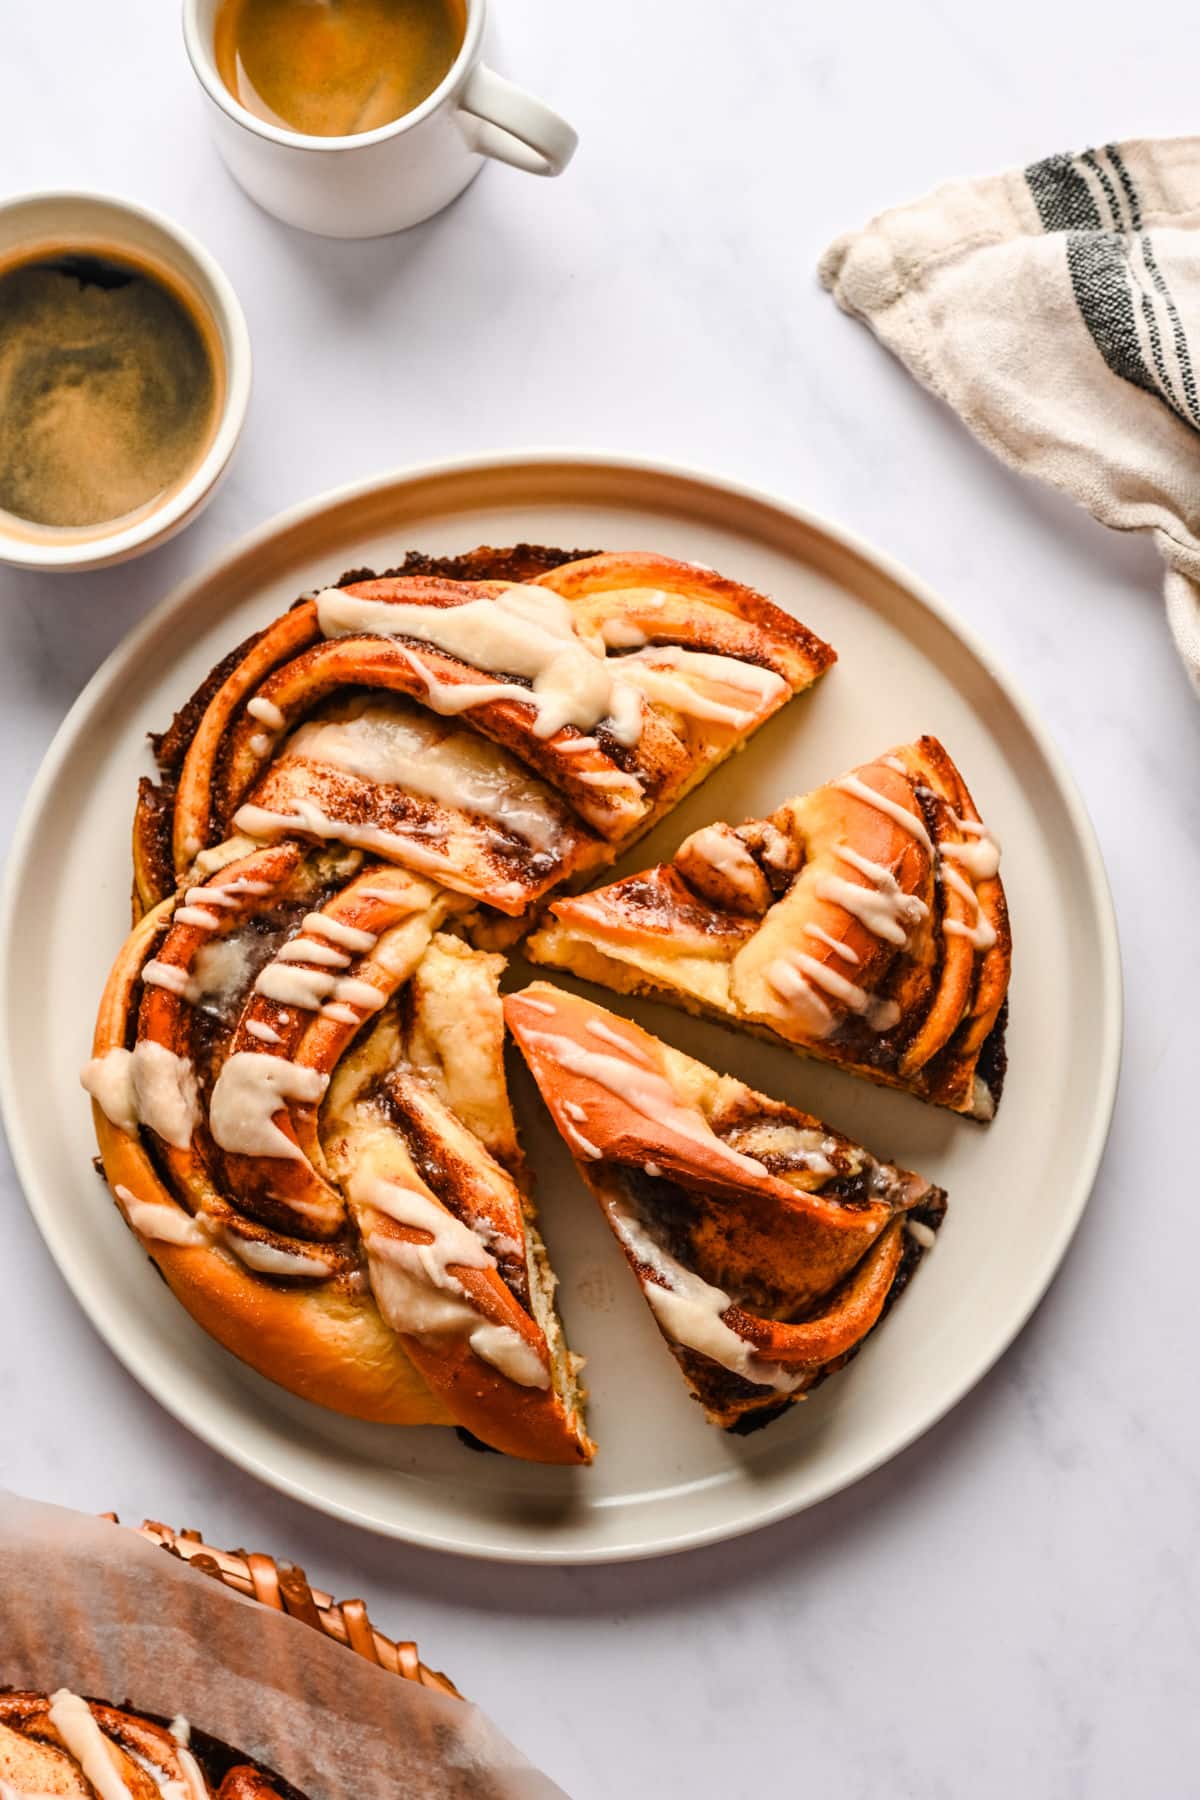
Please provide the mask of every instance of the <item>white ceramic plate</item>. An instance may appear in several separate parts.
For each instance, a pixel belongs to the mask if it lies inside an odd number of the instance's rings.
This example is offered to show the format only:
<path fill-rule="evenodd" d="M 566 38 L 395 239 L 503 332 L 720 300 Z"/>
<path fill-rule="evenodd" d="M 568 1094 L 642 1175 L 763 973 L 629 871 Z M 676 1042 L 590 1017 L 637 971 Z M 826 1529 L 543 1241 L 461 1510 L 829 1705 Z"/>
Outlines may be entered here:
<path fill-rule="evenodd" d="M 1092 832 L 1072 783 L 1026 705 L 948 610 L 911 578 L 837 531 L 776 500 L 684 471 L 587 457 L 544 456 L 458 463 L 391 477 L 311 502 L 267 526 L 165 602 L 102 668 L 65 721 L 33 789 L 11 859 L 0 947 L 5 984 L 0 1065 L 8 1130 L 30 1204 L 63 1274 L 97 1329 L 134 1375 L 183 1423 L 258 1477 L 335 1515 L 423 1545 L 512 1560 L 583 1562 L 663 1553 L 747 1531 L 827 1497 L 907 1446 L 976 1383 L 1027 1320 L 1061 1260 L 1089 1193 L 1108 1128 L 1120 1057 L 1120 974 L 1112 907 Z M 105 973 L 128 925 L 129 824 L 138 773 L 150 770 L 146 731 L 161 727 L 217 659 L 301 592 L 356 566 L 390 566 L 411 546 L 436 554 L 523 540 L 567 547 L 646 548 L 708 563 L 767 592 L 837 647 L 841 662 L 632 853 L 635 866 L 651 862 L 704 820 L 758 813 L 891 745 L 929 731 L 945 739 L 1001 843 L 1015 943 L 1007 1089 L 995 1124 L 982 1127 L 662 1007 L 628 1002 L 632 1014 L 687 1050 L 811 1111 L 948 1187 L 952 1205 L 935 1249 L 887 1322 L 849 1369 L 760 1435 L 731 1439 L 709 1428 L 685 1390 L 617 1249 L 524 1077 L 516 1094 L 572 1343 L 590 1358 L 591 1425 L 601 1450 L 590 1471 L 545 1470 L 467 1451 L 448 1430 L 367 1427 L 306 1405 L 249 1372 L 201 1333 L 156 1277 L 93 1173 L 90 1111 L 77 1082 Z"/>

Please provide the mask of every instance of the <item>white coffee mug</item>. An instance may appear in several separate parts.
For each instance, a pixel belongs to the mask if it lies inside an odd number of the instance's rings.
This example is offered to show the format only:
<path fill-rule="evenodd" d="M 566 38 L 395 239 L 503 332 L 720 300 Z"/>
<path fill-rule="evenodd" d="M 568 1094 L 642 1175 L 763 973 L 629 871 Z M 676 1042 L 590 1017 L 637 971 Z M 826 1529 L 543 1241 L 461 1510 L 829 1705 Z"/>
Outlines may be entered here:
<path fill-rule="evenodd" d="M 469 184 L 489 156 L 536 175 L 557 176 L 568 164 L 578 141 L 574 129 L 546 105 L 492 71 L 481 59 L 487 0 L 466 0 L 466 30 L 458 56 L 438 88 L 410 112 L 372 131 L 350 136 L 323 137 L 292 131 L 259 118 L 240 104 L 221 78 L 214 52 L 214 26 L 220 0 L 183 0 L 184 34 L 190 61 L 211 105 L 211 120 L 219 151 L 235 178 L 255 201 L 288 224 L 330 237 L 359 238 L 386 234 L 412 226 L 441 210 Z"/>

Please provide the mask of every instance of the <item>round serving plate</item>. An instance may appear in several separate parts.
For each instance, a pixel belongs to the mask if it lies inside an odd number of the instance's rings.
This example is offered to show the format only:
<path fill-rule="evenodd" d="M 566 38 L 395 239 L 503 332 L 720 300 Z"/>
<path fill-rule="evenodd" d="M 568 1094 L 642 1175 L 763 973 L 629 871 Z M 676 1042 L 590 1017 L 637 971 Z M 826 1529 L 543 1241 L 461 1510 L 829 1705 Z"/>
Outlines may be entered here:
<path fill-rule="evenodd" d="M 165 601 L 99 671 L 64 722 L 31 793 L 11 857 L 0 939 L 4 984 L 0 1068 L 8 1130 L 29 1203 L 61 1271 L 97 1330 L 142 1384 L 189 1429 L 259 1478 L 334 1515 L 414 1543 L 488 1558 L 567 1563 L 647 1556 L 711 1542 L 769 1523 L 831 1495 L 903 1449 L 962 1397 L 1012 1341 L 1051 1281 L 1087 1200 L 1109 1126 L 1120 1053 L 1120 968 L 1112 907 L 1093 833 L 1071 780 L 1024 700 L 942 602 L 883 557 L 791 505 L 721 480 L 655 464 L 581 455 L 547 454 L 457 462 L 393 475 L 309 502 L 267 525 Z M 945 740 L 1000 841 L 1015 943 L 1007 1087 L 996 1121 L 986 1128 L 661 1006 L 598 996 L 691 1053 L 815 1114 L 949 1189 L 949 1217 L 916 1280 L 852 1366 L 763 1432 L 744 1439 L 713 1431 L 687 1393 L 622 1257 L 522 1071 L 514 1090 L 572 1345 L 587 1356 L 597 1460 L 590 1470 L 548 1469 L 470 1452 L 449 1430 L 372 1427 L 306 1405 L 250 1372 L 200 1332 L 155 1274 L 94 1172 L 90 1110 L 78 1083 L 106 970 L 128 927 L 129 825 L 138 776 L 152 769 L 146 741 L 231 647 L 307 590 L 358 566 L 389 567 L 410 547 L 441 554 L 525 540 L 569 548 L 650 549 L 710 564 L 768 594 L 838 648 L 840 663 L 685 802 L 627 860 L 649 865 L 704 821 L 758 814 L 888 747 L 929 731 Z"/>

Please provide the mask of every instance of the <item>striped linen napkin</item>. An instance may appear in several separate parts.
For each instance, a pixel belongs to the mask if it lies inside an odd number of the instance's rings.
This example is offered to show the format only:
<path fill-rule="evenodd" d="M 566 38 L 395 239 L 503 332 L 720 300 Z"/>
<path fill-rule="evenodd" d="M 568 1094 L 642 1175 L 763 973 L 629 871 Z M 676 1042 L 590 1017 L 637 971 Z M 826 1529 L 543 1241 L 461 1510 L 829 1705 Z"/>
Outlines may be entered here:
<path fill-rule="evenodd" d="M 1048 158 L 1021 171 L 945 185 L 921 201 L 896 208 L 835 242 L 821 259 L 820 278 L 845 311 L 864 320 L 919 380 L 949 403 L 982 441 L 1011 466 L 1061 488 L 1110 528 L 1150 531 L 1166 564 L 1165 598 L 1169 624 L 1192 681 L 1200 693 L 1200 138 L 1133 142 Z"/>

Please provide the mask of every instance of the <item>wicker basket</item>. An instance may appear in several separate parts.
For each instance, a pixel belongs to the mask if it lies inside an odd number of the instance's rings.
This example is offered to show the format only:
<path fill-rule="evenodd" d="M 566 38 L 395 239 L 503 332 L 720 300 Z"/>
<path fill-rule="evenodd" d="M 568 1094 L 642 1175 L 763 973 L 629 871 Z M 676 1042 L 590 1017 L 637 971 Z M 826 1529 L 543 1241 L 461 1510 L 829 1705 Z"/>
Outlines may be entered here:
<path fill-rule="evenodd" d="M 311 1587 L 300 1567 L 262 1554 L 219 1550 L 206 1545 L 196 1531 L 176 1531 L 160 1523 L 146 1520 L 139 1529 L 141 1536 L 239 1593 L 277 1611 L 282 1611 L 325 1634 L 348 1649 L 392 1673 L 457 1698 L 462 1698 L 450 1679 L 420 1662 L 415 1642 L 393 1642 L 376 1629 L 369 1620 L 365 1603 L 358 1599 L 337 1604 L 330 1595 Z M 114 1523 L 118 1523 L 116 1514 L 105 1514 Z"/>

